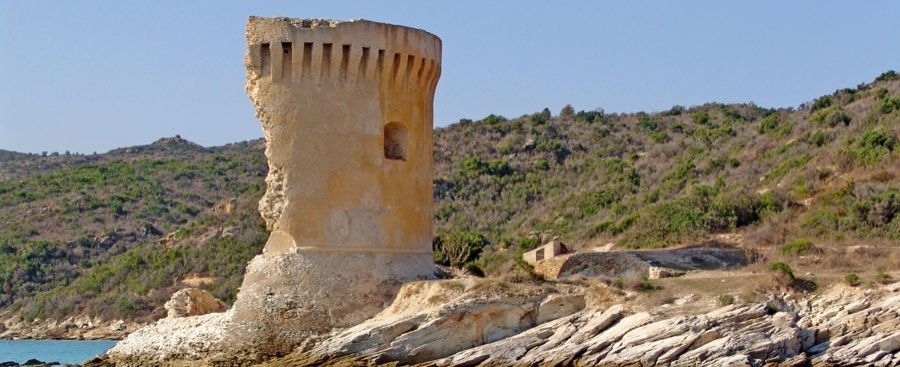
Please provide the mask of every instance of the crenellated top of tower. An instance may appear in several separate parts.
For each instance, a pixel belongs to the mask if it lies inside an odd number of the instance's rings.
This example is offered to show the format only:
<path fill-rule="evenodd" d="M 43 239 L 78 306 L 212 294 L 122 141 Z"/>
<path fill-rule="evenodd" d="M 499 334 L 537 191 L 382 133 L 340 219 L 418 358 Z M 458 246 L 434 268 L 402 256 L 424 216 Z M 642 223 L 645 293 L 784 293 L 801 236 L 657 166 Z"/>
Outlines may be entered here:
<path fill-rule="evenodd" d="M 364 20 L 341 21 L 326 19 L 314 19 L 250 17 L 247 28 L 248 52 L 245 61 L 250 78 L 275 83 L 283 82 L 307 84 L 340 83 L 384 83 L 394 87 L 433 93 L 440 74 L 441 41 L 437 36 L 419 29 Z"/>

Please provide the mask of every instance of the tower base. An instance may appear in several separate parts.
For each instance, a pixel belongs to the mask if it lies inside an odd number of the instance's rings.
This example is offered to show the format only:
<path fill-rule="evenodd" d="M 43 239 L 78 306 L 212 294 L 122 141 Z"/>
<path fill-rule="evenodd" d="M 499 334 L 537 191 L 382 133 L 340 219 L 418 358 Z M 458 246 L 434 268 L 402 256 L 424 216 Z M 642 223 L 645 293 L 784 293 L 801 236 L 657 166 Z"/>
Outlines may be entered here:
<path fill-rule="evenodd" d="M 328 252 L 303 251 L 295 253 L 256 256 L 249 264 L 239 293 L 232 310 L 226 345 L 234 346 L 252 355 L 284 355 L 308 339 L 336 328 L 349 327 L 358 324 L 382 311 L 392 301 L 404 281 L 435 278 L 435 271 L 432 255 L 428 253 Z"/>

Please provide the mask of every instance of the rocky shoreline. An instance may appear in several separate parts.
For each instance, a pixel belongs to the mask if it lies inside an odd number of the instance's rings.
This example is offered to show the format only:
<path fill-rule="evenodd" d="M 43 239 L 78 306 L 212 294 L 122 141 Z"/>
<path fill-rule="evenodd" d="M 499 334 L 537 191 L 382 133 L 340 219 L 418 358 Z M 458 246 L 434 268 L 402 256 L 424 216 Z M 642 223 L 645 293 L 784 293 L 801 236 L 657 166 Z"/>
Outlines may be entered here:
<path fill-rule="evenodd" d="M 20 364 L 16 362 L 9 361 L 5 362 L 0 362 L 0 367 L 103 367 L 105 364 L 101 358 L 95 358 L 82 364 L 62 364 L 58 362 L 47 362 L 34 359 L 30 359 Z"/>
<path fill-rule="evenodd" d="M 22 340 L 26 339 L 39 340 L 121 340 L 134 331 L 146 325 L 142 323 L 128 322 L 121 320 L 107 320 L 97 317 L 84 316 L 72 317 L 62 320 L 34 320 L 29 322 L 17 315 L 6 318 L 0 325 L 0 340 Z"/>
<path fill-rule="evenodd" d="M 473 323 L 453 325 L 453 315 L 416 321 L 406 318 L 390 323 L 374 321 L 329 336 L 313 347 L 299 350 L 292 355 L 268 362 L 264 366 L 312 366 L 375 365 L 390 362 L 432 367 L 455 366 L 696 366 L 701 365 L 726 366 L 835 366 L 839 365 L 882 366 L 900 366 L 900 283 L 867 290 L 839 285 L 826 292 L 809 298 L 795 298 L 789 294 L 770 298 L 765 302 L 726 306 L 701 314 L 664 314 L 634 310 L 618 305 L 606 308 L 587 308 L 496 340 L 475 338 L 459 340 Z M 495 320 L 484 320 L 481 325 L 491 325 Z"/>
<path fill-rule="evenodd" d="M 189 288 L 176 293 L 166 305 L 170 316 L 147 326 L 80 316 L 58 322 L 37 320 L 29 324 L 17 316 L 7 318 L 2 336 L 41 339 L 124 339 L 104 355 L 83 364 L 64 365 L 33 360 L 20 365 L 12 362 L 0 363 L 0 367 L 43 366 L 101 367 L 108 366 L 363 366 L 391 364 L 442 367 L 446 366 L 629 365 L 693 366 L 697 365 L 788 366 L 828 366 L 841 365 L 900 366 L 900 283 L 855 288 L 839 283 L 811 294 L 776 291 L 765 300 L 710 307 L 710 300 L 693 295 L 652 307 L 631 301 L 644 296 L 596 283 L 564 283 L 547 284 L 511 283 L 494 279 L 464 278 L 405 283 L 393 302 L 374 317 L 352 327 L 339 329 L 310 339 L 287 354 L 232 355 L 224 338 L 231 310 L 222 313 L 223 305 L 205 292 Z"/>
<path fill-rule="evenodd" d="M 35 359 L 30 359 L 21 364 L 14 362 L 9 361 L 5 362 L 0 362 L 0 367 L 89 367 L 93 365 L 89 364 L 63 364 L 56 362 L 46 362 Z"/>
<path fill-rule="evenodd" d="M 199 350 L 197 343 L 174 342 L 173 326 L 190 326 L 178 332 L 185 335 L 213 335 L 221 314 L 162 320 L 121 342 L 93 366 L 371 366 L 378 365 L 455 366 L 582 366 L 605 365 L 685 366 L 708 365 L 768 366 L 828 366 L 843 365 L 900 366 L 900 283 L 862 288 L 838 284 L 812 295 L 781 293 L 764 301 L 735 304 L 699 312 L 663 312 L 624 305 L 599 301 L 596 289 L 565 286 L 550 288 L 476 279 L 413 282 L 405 285 L 395 301 L 377 316 L 351 328 L 337 330 L 308 341 L 283 358 L 241 359 L 219 350 Z M 706 302 L 686 298 L 686 302 Z"/>
<path fill-rule="evenodd" d="M 0 324 L 0 339 L 7 340 L 19 340 L 23 339 L 46 340 L 121 340 L 131 333 L 142 328 L 148 324 L 120 320 L 106 320 L 100 317 L 83 315 L 71 317 L 61 320 L 35 320 L 28 322 L 20 315 L 0 315 L 0 320 L 6 319 Z M 169 301 L 164 305 L 168 318 L 179 318 L 226 311 L 228 307 L 222 301 L 217 299 L 205 290 L 190 287 L 182 289 L 174 293 Z"/>

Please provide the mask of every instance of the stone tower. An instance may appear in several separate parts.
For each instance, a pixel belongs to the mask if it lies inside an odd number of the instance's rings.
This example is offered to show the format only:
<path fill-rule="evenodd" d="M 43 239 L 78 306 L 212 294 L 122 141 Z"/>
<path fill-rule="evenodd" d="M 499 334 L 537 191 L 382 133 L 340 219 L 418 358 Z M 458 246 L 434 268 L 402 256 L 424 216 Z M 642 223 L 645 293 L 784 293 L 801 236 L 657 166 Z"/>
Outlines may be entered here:
<path fill-rule="evenodd" d="M 233 309 L 232 334 L 242 338 L 262 338 L 274 348 L 290 348 L 310 334 L 353 325 L 379 312 L 403 281 L 434 277 L 431 248 L 432 232 L 432 145 L 433 97 L 440 74 L 441 39 L 422 30 L 361 20 L 342 22 L 329 20 L 250 17 L 247 29 L 247 90 L 264 129 L 269 170 L 266 194 L 260 202 L 260 212 L 272 232 L 262 254 L 251 261 Z"/>

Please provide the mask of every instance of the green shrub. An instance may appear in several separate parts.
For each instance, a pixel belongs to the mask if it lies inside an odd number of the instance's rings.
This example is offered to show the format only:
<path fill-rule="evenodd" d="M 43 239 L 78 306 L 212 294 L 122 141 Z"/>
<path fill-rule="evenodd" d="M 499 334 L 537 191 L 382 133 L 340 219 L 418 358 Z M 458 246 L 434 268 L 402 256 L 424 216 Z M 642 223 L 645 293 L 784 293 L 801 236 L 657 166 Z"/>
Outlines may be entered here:
<path fill-rule="evenodd" d="M 643 277 L 639 283 L 633 288 L 638 291 L 647 292 L 657 290 L 662 288 L 652 283 L 650 279 L 646 277 Z"/>
<path fill-rule="evenodd" d="M 487 248 L 476 260 L 467 264 L 466 267 L 471 273 L 481 276 L 503 276 L 512 266 L 516 265 L 516 259 L 521 259 L 524 251 L 518 250 L 490 251 Z"/>
<path fill-rule="evenodd" d="M 664 131 L 654 131 L 656 132 L 652 132 L 649 136 L 651 140 L 655 143 L 659 144 L 668 142 L 670 139 L 669 135 Z"/>
<path fill-rule="evenodd" d="M 607 208 L 615 202 L 620 200 L 619 197 L 609 190 L 599 189 L 584 196 L 579 199 L 576 204 L 582 216 L 586 217 L 596 215 L 602 208 Z"/>
<path fill-rule="evenodd" d="M 769 271 L 773 273 L 773 278 L 778 285 L 785 286 L 790 286 L 794 284 L 796 280 L 796 278 L 790 266 L 783 262 L 774 262 L 769 267 Z"/>
<path fill-rule="evenodd" d="M 844 280 L 847 284 L 854 287 L 859 285 L 860 283 L 860 279 L 858 275 L 854 273 L 850 273 L 845 275 Z"/>
<path fill-rule="evenodd" d="M 812 157 L 807 153 L 805 153 L 800 155 L 784 159 L 776 163 L 772 168 L 765 176 L 766 180 L 773 181 L 780 179 L 790 172 L 798 170 L 805 166 L 809 162 Z"/>
<path fill-rule="evenodd" d="M 507 121 L 506 117 L 496 115 L 494 114 L 490 114 L 490 115 L 484 118 L 483 121 L 487 125 L 495 127 L 501 123 Z"/>
<path fill-rule="evenodd" d="M 888 154 L 894 150 L 896 143 L 896 139 L 888 133 L 872 130 L 863 133 L 859 140 L 850 148 L 848 152 L 851 158 L 858 164 L 865 166 L 871 166 L 877 164 L 884 155 Z"/>
<path fill-rule="evenodd" d="M 530 117 L 530 121 L 532 125 L 536 127 L 546 124 L 550 120 L 551 116 L 550 110 L 546 108 L 540 112 L 532 114 Z"/>
<path fill-rule="evenodd" d="M 841 124 L 845 126 L 849 125 L 852 119 L 848 113 L 840 108 L 833 111 L 827 115 L 824 120 L 825 124 L 831 127 L 835 127 Z"/>
<path fill-rule="evenodd" d="M 888 284 L 892 282 L 892 277 L 888 274 L 882 269 L 879 269 L 875 277 L 876 282 L 883 284 Z"/>
<path fill-rule="evenodd" d="M 817 131 L 810 135 L 810 136 L 807 140 L 808 143 L 817 147 L 821 147 L 827 144 L 831 140 L 830 136 L 826 133 L 821 131 Z"/>
<path fill-rule="evenodd" d="M 671 109 L 667 111 L 662 113 L 663 115 L 672 116 L 678 116 L 682 114 L 686 109 L 684 106 L 678 105 L 674 105 Z"/>
<path fill-rule="evenodd" d="M 895 80 L 898 78 L 898 74 L 893 70 L 888 70 L 880 75 L 874 80 L 877 82 L 883 82 Z"/>
<path fill-rule="evenodd" d="M 832 104 L 832 97 L 829 95 L 827 95 L 822 97 L 815 99 L 810 107 L 811 112 L 822 109 L 830 107 Z"/>
<path fill-rule="evenodd" d="M 725 116 L 726 121 L 731 120 L 735 121 L 744 119 L 739 110 L 735 106 L 731 105 L 723 105 L 722 108 L 723 115 Z"/>
<path fill-rule="evenodd" d="M 462 160 L 461 165 L 464 173 L 469 176 L 476 176 L 482 174 L 486 169 L 486 165 L 480 157 L 476 156 L 472 156 Z"/>
<path fill-rule="evenodd" d="M 860 223 L 869 228 L 883 228 L 890 225 L 900 213 L 900 189 L 893 187 L 888 187 L 884 189 L 865 194 L 858 194 L 853 197 L 857 200 L 852 203 L 852 209 L 853 217 Z"/>
<path fill-rule="evenodd" d="M 614 235 L 618 235 L 624 232 L 632 226 L 639 218 L 638 214 L 634 214 L 624 218 L 620 221 L 618 223 L 610 220 L 603 221 L 595 225 L 591 232 L 593 236 L 601 233 L 608 233 Z"/>
<path fill-rule="evenodd" d="M 701 112 L 697 112 L 692 115 L 692 121 L 697 124 L 700 125 L 705 125 L 709 123 L 710 122 L 710 118 L 709 114 L 705 111 L 699 111 Z"/>
<path fill-rule="evenodd" d="M 498 158 L 487 161 L 487 173 L 494 176 L 504 176 L 512 173 L 512 168 L 506 160 Z"/>
<path fill-rule="evenodd" d="M 574 120 L 577 121 L 584 122 L 589 124 L 602 119 L 604 113 L 601 109 L 600 111 L 581 111 L 577 112 L 574 116 Z"/>
<path fill-rule="evenodd" d="M 779 248 L 781 255 L 786 256 L 802 256 L 806 255 L 814 249 L 814 247 L 811 241 L 803 239 L 792 241 L 783 245 Z"/>
<path fill-rule="evenodd" d="M 660 123 L 648 116 L 642 116 L 639 121 L 637 126 L 645 130 L 650 131 L 657 131 L 660 127 Z"/>
<path fill-rule="evenodd" d="M 881 100 L 879 107 L 879 111 L 884 114 L 889 114 L 895 111 L 900 110 L 900 97 L 894 97 L 892 98 L 886 97 Z"/>
<path fill-rule="evenodd" d="M 434 258 L 435 262 L 445 265 L 461 268 L 470 262 L 476 260 L 479 256 L 481 252 L 488 244 L 487 239 L 481 234 L 469 231 L 452 231 L 438 234 L 433 241 Z"/>
<path fill-rule="evenodd" d="M 760 121 L 757 126 L 756 129 L 759 134 L 765 134 L 771 131 L 774 131 L 778 126 L 779 119 L 779 115 L 775 113 L 768 115 Z"/>

